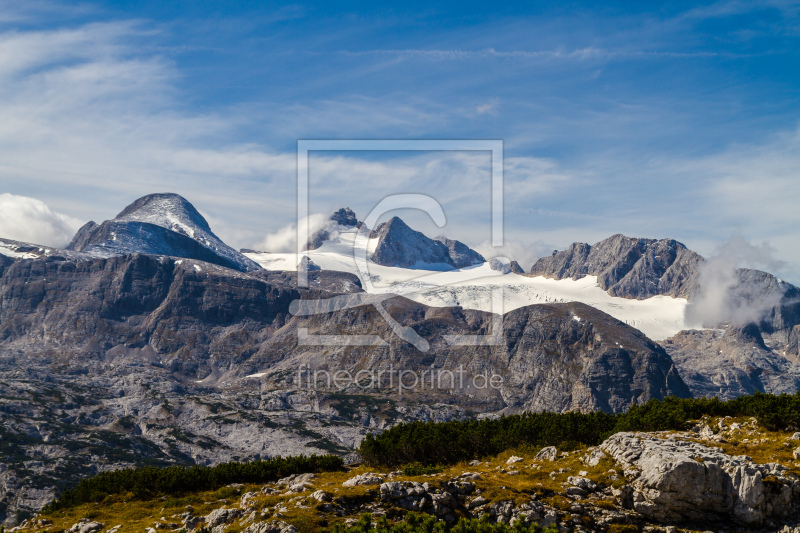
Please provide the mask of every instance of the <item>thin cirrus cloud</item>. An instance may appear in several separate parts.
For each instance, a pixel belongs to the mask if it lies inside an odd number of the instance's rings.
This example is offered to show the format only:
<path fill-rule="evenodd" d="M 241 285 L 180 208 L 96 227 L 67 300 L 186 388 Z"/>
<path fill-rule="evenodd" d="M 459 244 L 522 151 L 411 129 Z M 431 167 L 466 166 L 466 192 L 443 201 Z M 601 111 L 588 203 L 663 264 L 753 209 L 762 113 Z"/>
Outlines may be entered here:
<path fill-rule="evenodd" d="M 236 204 L 236 199 L 261 197 L 258 207 L 263 213 L 270 178 L 281 177 L 286 182 L 294 176 L 294 157 L 243 143 L 218 142 L 242 122 L 242 114 L 198 113 L 181 108 L 175 64 L 156 53 L 142 53 L 141 39 L 158 32 L 134 22 L 90 23 L 71 30 L 23 31 L 0 32 L 0 114 L 0 182 L 6 191 L 21 194 L 32 194 L 83 219 L 107 219 L 138 196 L 157 191 L 177 191 L 198 202 L 213 200 L 219 212 Z M 252 176 L 267 182 L 254 184 Z"/>
<path fill-rule="evenodd" d="M 57 5 L 70 15 L 58 21 L 47 8 L 20 9 L 0 3 L 0 192 L 40 199 L 57 212 L 82 220 L 110 218 L 139 195 L 167 191 L 183 194 L 213 220 L 215 233 L 235 247 L 259 244 L 291 249 L 295 208 L 296 139 L 503 139 L 505 144 L 506 235 L 513 258 L 530 263 L 535 255 L 579 241 L 592 242 L 618 232 L 647 237 L 675 237 L 706 252 L 740 226 L 749 239 L 770 239 L 781 258 L 796 265 L 797 211 L 796 110 L 785 88 L 795 87 L 786 72 L 797 56 L 790 36 L 798 17 L 788 3 L 719 2 L 694 11 L 615 14 L 613 8 L 589 15 L 492 17 L 479 24 L 448 24 L 417 40 L 404 33 L 402 19 L 381 19 L 377 28 L 343 17 L 315 18 L 309 9 L 275 26 L 210 22 L 164 21 L 109 15 Z M 488 158 L 471 153 L 389 155 L 313 154 L 311 212 L 328 213 L 339 207 L 351 206 L 361 218 L 387 193 L 417 191 L 432 195 L 443 203 L 449 224 L 443 230 L 409 212 L 409 222 L 430 234 L 441 232 L 479 247 L 488 237 Z M 743 43 L 737 23 L 761 28 L 766 16 L 772 40 Z"/>

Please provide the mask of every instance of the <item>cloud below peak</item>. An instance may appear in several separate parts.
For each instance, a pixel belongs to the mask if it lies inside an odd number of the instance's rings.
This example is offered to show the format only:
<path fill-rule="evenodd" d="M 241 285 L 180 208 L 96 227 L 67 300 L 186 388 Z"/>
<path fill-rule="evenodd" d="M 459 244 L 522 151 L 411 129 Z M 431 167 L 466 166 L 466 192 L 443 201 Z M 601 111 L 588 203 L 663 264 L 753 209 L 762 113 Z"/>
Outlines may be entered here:
<path fill-rule="evenodd" d="M 74 234 L 82 224 L 80 220 L 54 211 L 46 204 L 38 199 L 6 193 L 1 193 L 0 198 L 0 237 L 47 246 L 62 247 L 68 244 Z"/>

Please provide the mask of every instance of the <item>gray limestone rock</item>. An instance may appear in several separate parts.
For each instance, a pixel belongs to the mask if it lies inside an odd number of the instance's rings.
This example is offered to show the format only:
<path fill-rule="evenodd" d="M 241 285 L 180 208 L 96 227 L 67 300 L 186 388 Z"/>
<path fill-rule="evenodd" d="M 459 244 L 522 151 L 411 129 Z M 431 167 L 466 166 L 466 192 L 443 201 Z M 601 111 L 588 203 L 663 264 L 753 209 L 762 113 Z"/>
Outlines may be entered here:
<path fill-rule="evenodd" d="M 558 455 L 558 450 L 553 446 L 550 446 L 542 448 L 535 457 L 536 460 L 540 460 L 553 461 L 557 459 Z"/>
<path fill-rule="evenodd" d="M 730 520 L 749 527 L 758 527 L 770 520 L 784 518 L 797 511 L 796 498 L 800 493 L 800 484 L 795 477 L 787 477 L 785 467 L 775 464 L 757 464 L 745 456 L 730 456 L 716 449 L 693 442 L 676 439 L 664 439 L 651 434 L 633 433 L 618 433 L 606 440 L 600 447 L 633 475 L 633 507 L 637 512 L 650 519 L 663 522 L 712 522 L 716 520 Z"/>
<path fill-rule="evenodd" d="M 645 239 L 631 238 L 617 234 L 594 245 L 574 243 L 566 250 L 538 260 L 533 266 L 530 273 L 559 279 L 568 278 L 579 279 L 588 275 L 597 276 L 599 285 L 611 295 L 639 299 L 661 294 L 687 297 L 695 291 L 698 264 L 703 261 L 702 257 L 688 249 L 683 244 L 671 239 Z"/>
<path fill-rule="evenodd" d="M 387 266 L 395 266 L 409 268 L 431 268 L 439 265 L 440 267 L 461 268 L 485 262 L 482 256 L 459 241 L 452 240 L 441 237 L 431 239 L 420 232 L 413 230 L 398 217 L 394 217 L 376 228 L 374 235 L 378 242 L 371 258 L 375 263 Z"/>

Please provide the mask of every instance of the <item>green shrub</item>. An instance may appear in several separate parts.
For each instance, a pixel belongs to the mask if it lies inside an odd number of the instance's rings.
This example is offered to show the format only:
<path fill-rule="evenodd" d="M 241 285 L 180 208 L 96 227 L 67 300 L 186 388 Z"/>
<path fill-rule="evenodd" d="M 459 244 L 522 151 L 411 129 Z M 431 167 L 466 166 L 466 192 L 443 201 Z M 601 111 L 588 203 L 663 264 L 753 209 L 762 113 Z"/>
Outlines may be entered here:
<path fill-rule="evenodd" d="M 82 480 L 73 488 L 66 491 L 56 500 L 45 507 L 43 512 L 49 512 L 86 503 L 102 501 L 107 496 L 117 494 L 132 494 L 135 499 L 148 499 L 161 495 L 175 496 L 187 493 L 205 490 L 214 490 L 232 483 L 267 483 L 293 474 L 312 473 L 343 470 L 344 466 L 342 457 L 327 455 L 312 455 L 283 458 L 279 457 L 267 460 L 241 463 L 235 462 L 221 464 L 213 467 L 195 466 L 189 467 L 177 466 L 160 468 L 156 467 L 133 468 L 106 472 Z"/>
<path fill-rule="evenodd" d="M 440 423 L 428 422 L 413 422 L 396 426 L 377 436 L 368 435 L 361 445 L 359 453 L 367 464 L 393 466 L 417 462 L 424 465 L 451 464 L 480 457 L 496 455 L 506 450 L 527 445 L 537 446 L 560 445 L 564 447 L 574 447 L 581 443 L 600 441 L 603 436 L 613 430 L 616 420 L 615 415 L 600 412 L 555 414 L 546 412 L 507 416 L 492 420 L 469 420 Z"/>
<path fill-rule="evenodd" d="M 445 523 L 428 514 L 419 514 L 411 512 L 407 514 L 402 522 L 390 525 L 385 517 L 379 517 L 373 527 L 372 518 L 369 514 L 364 514 L 357 523 L 349 527 L 342 524 L 337 524 L 331 529 L 327 531 L 331 533 L 444 533 L 448 530 Z M 488 517 L 481 520 L 462 518 L 450 529 L 450 533 L 557 533 L 557 528 L 543 529 L 534 524 L 529 525 L 518 522 L 513 526 L 500 523 L 489 523 Z"/>
<path fill-rule="evenodd" d="M 442 468 L 435 466 L 427 466 L 416 462 L 404 466 L 403 471 L 404 475 L 409 476 L 419 476 L 423 475 L 436 474 L 442 472 Z"/>
<path fill-rule="evenodd" d="M 626 413 L 614 414 L 597 412 L 589 413 L 529 413 L 501 417 L 497 419 L 454 421 L 441 423 L 427 422 L 412 422 L 395 426 L 377 436 L 368 435 L 361 445 L 359 453 L 367 465 L 392 467 L 412 463 L 424 465 L 450 464 L 487 456 L 493 456 L 510 449 L 521 449 L 554 445 L 562 449 L 573 449 L 580 445 L 596 445 L 612 434 L 621 431 L 658 431 L 687 429 L 690 421 L 699 419 L 703 416 L 754 416 L 762 426 L 773 431 L 800 427 L 800 393 L 776 395 L 758 393 L 726 401 L 715 398 L 685 399 L 670 397 L 632 406 Z"/>

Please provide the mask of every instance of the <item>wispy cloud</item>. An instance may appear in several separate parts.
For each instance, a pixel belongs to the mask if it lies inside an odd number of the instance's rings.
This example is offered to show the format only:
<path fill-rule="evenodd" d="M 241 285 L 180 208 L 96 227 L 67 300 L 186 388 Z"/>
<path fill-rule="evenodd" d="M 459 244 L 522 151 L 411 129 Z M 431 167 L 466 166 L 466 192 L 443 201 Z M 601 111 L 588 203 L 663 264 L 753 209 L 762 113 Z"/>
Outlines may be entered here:
<path fill-rule="evenodd" d="M 181 193 L 201 204 L 207 202 L 211 211 L 233 204 L 246 205 L 254 197 L 260 197 L 259 206 L 248 211 L 253 226 L 270 203 L 269 185 L 274 182 L 288 184 L 296 171 L 293 157 L 250 144 L 226 142 L 225 137 L 248 120 L 240 113 L 226 109 L 203 113 L 186 110 L 177 83 L 181 76 L 172 61 L 138 45 L 159 35 L 157 29 L 138 22 L 92 23 L 69 29 L 0 32 L 0 182 L 8 192 L 33 194 L 79 218 L 111 217 L 128 202 L 148 192 L 169 190 Z M 104 210 L 97 211 L 97 199 L 103 199 Z M 271 200 L 276 203 L 292 196 L 288 194 Z"/>
<path fill-rule="evenodd" d="M 41 199 L 56 211 L 82 220 L 110 218 L 135 197 L 155 191 L 175 191 L 188 197 L 214 221 L 215 232 L 235 246 L 249 246 L 294 221 L 296 139 L 503 138 L 506 152 L 506 238 L 534 249 L 565 246 L 575 240 L 593 242 L 618 231 L 641 236 L 674 237 L 709 250 L 738 224 L 749 238 L 770 240 L 784 260 L 797 264 L 797 198 L 796 83 L 786 66 L 796 63 L 795 4 L 718 3 L 693 12 L 671 9 L 622 12 L 611 8 L 574 15 L 524 14 L 472 24 L 425 19 L 431 30 L 420 39 L 413 21 L 380 18 L 316 17 L 310 10 L 225 19 L 152 21 L 135 13 L 123 20 L 114 13 L 69 12 L 69 4 L 52 4 L 0 4 L 0 191 Z M 475 153 L 373 154 L 324 153 L 312 155 L 312 212 L 328 213 L 347 204 L 362 216 L 387 193 L 428 192 L 444 204 L 449 224 L 443 231 L 408 213 L 410 223 L 431 234 L 442 232 L 476 246 L 488 238 L 488 155 Z M 736 37 L 758 31 L 759 39 Z"/>

